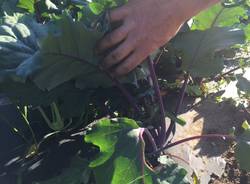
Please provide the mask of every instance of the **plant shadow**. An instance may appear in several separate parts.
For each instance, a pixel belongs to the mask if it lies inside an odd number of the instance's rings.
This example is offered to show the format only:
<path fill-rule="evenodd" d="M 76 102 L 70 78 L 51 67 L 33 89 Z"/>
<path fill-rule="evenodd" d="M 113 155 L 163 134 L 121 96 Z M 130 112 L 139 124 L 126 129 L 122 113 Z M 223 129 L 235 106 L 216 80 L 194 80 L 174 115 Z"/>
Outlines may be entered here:
<path fill-rule="evenodd" d="M 237 133 L 241 131 L 241 127 L 242 123 L 246 120 L 250 121 L 250 114 L 245 110 L 243 108 L 237 107 L 230 100 L 221 102 L 222 103 L 217 103 L 212 99 L 209 98 L 202 103 L 198 106 L 193 109 L 199 114 L 194 117 L 194 122 L 198 122 L 203 123 L 202 134 L 229 134 L 232 130 L 234 126 Z M 202 138 L 194 148 L 195 149 L 199 149 L 199 155 L 205 155 L 209 157 L 218 156 L 222 154 L 230 148 L 231 144 L 231 140 L 213 139 L 210 141 L 203 139 Z"/>
<path fill-rule="evenodd" d="M 194 105 L 194 98 L 186 97 L 184 101 L 183 106 L 180 117 L 186 120 L 187 124 L 183 127 L 177 127 L 177 131 L 176 140 L 197 135 L 212 134 L 229 134 L 235 126 L 236 133 L 241 131 L 241 126 L 243 121 L 246 120 L 250 121 L 250 115 L 245 108 L 236 107 L 230 100 L 223 101 L 219 103 L 215 101 L 215 97 L 220 96 L 223 91 L 220 92 L 215 94 L 210 95 L 206 98 L 202 100 Z M 193 150 L 197 151 L 198 155 L 210 157 L 219 156 L 226 152 L 230 147 L 232 142 L 229 140 L 225 140 L 216 138 L 214 139 L 201 139 L 197 141 L 192 141 L 190 145 Z"/>

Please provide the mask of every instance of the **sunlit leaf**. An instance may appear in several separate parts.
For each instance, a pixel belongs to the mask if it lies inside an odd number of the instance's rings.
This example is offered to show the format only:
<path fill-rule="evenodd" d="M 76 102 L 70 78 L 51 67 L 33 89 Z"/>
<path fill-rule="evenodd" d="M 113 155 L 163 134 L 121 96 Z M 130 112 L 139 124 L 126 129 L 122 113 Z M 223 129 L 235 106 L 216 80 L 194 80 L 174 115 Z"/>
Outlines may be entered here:
<path fill-rule="evenodd" d="M 100 152 L 96 159 L 90 163 L 90 167 L 93 167 L 97 184 L 118 184 L 122 183 L 129 184 L 140 184 L 143 180 L 145 184 L 186 184 L 188 183 L 185 178 L 186 174 L 185 170 L 172 161 L 168 159 L 164 162 L 162 167 L 157 172 L 150 169 L 145 162 L 144 147 L 144 142 L 140 136 L 142 129 L 137 126 L 133 121 L 121 118 L 123 119 L 112 120 L 104 119 L 96 122 L 85 138 L 85 141 L 93 144 L 99 147 Z"/>
<path fill-rule="evenodd" d="M 104 10 L 104 6 L 103 5 L 99 3 L 92 2 L 88 4 L 90 5 L 89 6 L 93 13 L 97 14 L 97 15 L 103 12 Z"/>
<path fill-rule="evenodd" d="M 216 56 L 216 52 L 230 47 L 236 44 L 244 44 L 244 32 L 238 29 L 224 28 L 217 28 L 216 27 L 203 31 L 193 31 L 181 33 L 175 37 L 172 41 L 173 47 L 179 51 L 180 56 L 183 60 L 182 69 L 189 72 L 192 76 L 207 77 L 220 73 L 222 71 L 224 63 L 222 58 L 217 55 Z"/>
<path fill-rule="evenodd" d="M 104 119 L 98 120 L 94 127 L 92 127 L 93 130 L 88 134 L 85 137 L 85 141 L 89 143 L 91 143 L 99 147 L 100 148 L 100 152 L 96 159 L 90 163 L 90 167 L 95 167 L 99 166 L 108 160 L 114 153 L 116 144 L 119 139 L 119 136 L 123 136 L 124 132 L 124 131 L 128 131 L 134 128 L 138 128 L 138 126 L 135 121 L 128 119 L 123 118 L 121 119 L 114 120 Z"/>
<path fill-rule="evenodd" d="M 30 13 L 34 13 L 35 9 L 34 11 L 34 6 L 35 0 L 19 0 L 17 6 L 20 8 L 22 8 L 26 10 Z"/>
<path fill-rule="evenodd" d="M 245 120 L 242 124 L 242 128 L 245 130 L 250 130 L 250 126 L 247 120 Z"/>
<path fill-rule="evenodd" d="M 207 10 L 202 12 L 193 18 L 193 23 L 191 28 L 194 30 L 204 30 L 208 29 L 212 27 L 226 27 L 233 26 L 240 23 L 240 19 L 241 17 L 245 17 L 248 15 L 247 14 L 246 10 L 242 7 L 226 8 L 224 7 L 220 4 L 216 4 Z"/>

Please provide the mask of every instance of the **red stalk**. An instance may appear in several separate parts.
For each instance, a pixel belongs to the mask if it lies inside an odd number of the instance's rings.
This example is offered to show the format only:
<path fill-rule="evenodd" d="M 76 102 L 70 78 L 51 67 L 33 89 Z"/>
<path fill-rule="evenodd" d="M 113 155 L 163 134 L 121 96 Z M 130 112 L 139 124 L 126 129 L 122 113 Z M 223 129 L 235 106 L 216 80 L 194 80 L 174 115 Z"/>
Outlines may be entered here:
<path fill-rule="evenodd" d="M 150 72 L 150 76 L 152 80 L 156 96 L 159 104 L 160 110 L 160 117 L 161 123 L 160 127 L 161 127 L 159 134 L 159 139 L 160 137 L 159 143 L 162 148 L 166 140 L 166 127 L 165 116 L 165 112 L 162 97 L 160 92 L 160 88 L 158 83 L 158 79 L 157 79 L 155 71 L 154 66 L 153 60 L 149 57 L 147 58 Z"/>
<path fill-rule="evenodd" d="M 169 144 L 165 146 L 164 147 L 157 150 L 157 151 L 151 154 L 156 154 L 161 152 L 168 148 L 176 146 L 180 144 L 182 144 L 186 142 L 198 139 L 213 138 L 220 138 L 224 139 L 227 138 L 225 139 L 235 140 L 235 137 L 231 135 L 217 134 L 208 134 L 204 135 L 194 136 L 183 139 L 180 140 Z"/>

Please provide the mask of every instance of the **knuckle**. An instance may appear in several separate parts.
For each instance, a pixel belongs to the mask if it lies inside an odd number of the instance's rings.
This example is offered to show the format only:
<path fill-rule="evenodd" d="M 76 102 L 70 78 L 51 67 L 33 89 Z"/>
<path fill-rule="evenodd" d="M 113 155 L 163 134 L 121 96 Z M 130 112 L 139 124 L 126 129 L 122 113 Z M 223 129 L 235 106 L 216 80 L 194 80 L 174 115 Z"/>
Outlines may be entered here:
<path fill-rule="evenodd" d="M 124 65 L 123 67 L 122 65 L 121 72 L 122 73 L 128 73 L 130 70 L 130 66 L 128 65 Z"/>
<path fill-rule="evenodd" d="M 116 52 L 111 55 L 112 60 L 119 60 L 121 55 L 120 54 L 119 52 Z"/>
<path fill-rule="evenodd" d="M 125 32 L 121 29 L 119 30 L 117 30 L 114 35 L 115 38 L 118 38 L 123 37 L 124 33 Z"/>
<path fill-rule="evenodd" d="M 112 35 L 108 35 L 106 38 L 106 43 L 108 43 L 109 44 L 114 42 L 113 36 Z"/>

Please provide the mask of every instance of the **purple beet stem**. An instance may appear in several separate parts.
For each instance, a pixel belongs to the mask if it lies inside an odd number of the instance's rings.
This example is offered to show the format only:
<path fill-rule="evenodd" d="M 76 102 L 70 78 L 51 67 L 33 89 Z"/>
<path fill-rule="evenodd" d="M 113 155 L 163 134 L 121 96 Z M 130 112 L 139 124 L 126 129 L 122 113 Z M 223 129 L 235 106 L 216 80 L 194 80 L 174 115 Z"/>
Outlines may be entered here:
<path fill-rule="evenodd" d="M 161 123 L 160 127 L 161 127 L 159 135 L 159 143 L 160 147 L 164 147 L 163 146 L 166 140 L 166 127 L 165 116 L 165 112 L 162 97 L 161 95 L 159 86 L 155 71 L 154 66 L 153 60 L 149 57 L 147 58 L 150 72 L 150 76 L 152 80 L 155 92 L 160 108 L 160 117 Z"/>
<path fill-rule="evenodd" d="M 145 136 L 146 134 L 148 138 L 150 143 L 151 143 L 152 149 L 153 150 L 155 151 L 153 152 L 157 151 L 157 146 L 155 142 L 155 140 L 150 132 L 146 127 L 144 130 Z"/>
<path fill-rule="evenodd" d="M 179 112 L 184 99 L 185 93 L 189 79 L 189 75 L 188 73 L 185 77 L 185 80 L 182 87 L 180 96 L 175 110 L 174 116 L 176 116 L 176 118 Z M 175 122 L 173 121 L 171 121 L 171 124 L 169 126 L 167 131 L 166 132 L 166 138 L 168 139 L 172 131 L 175 127 Z M 164 146 L 168 143 L 167 141 L 166 144 Z"/>
<path fill-rule="evenodd" d="M 169 148 L 176 146 L 180 144 L 186 143 L 186 142 L 198 139 L 209 139 L 213 138 L 211 139 L 219 138 L 224 139 L 233 140 L 237 139 L 235 137 L 231 135 L 217 134 L 205 134 L 207 135 L 202 135 L 189 137 L 184 139 L 182 139 L 173 143 L 171 143 L 167 145 L 162 148 L 158 149 L 157 151 L 150 154 L 148 155 L 152 155 L 157 154 Z"/>

